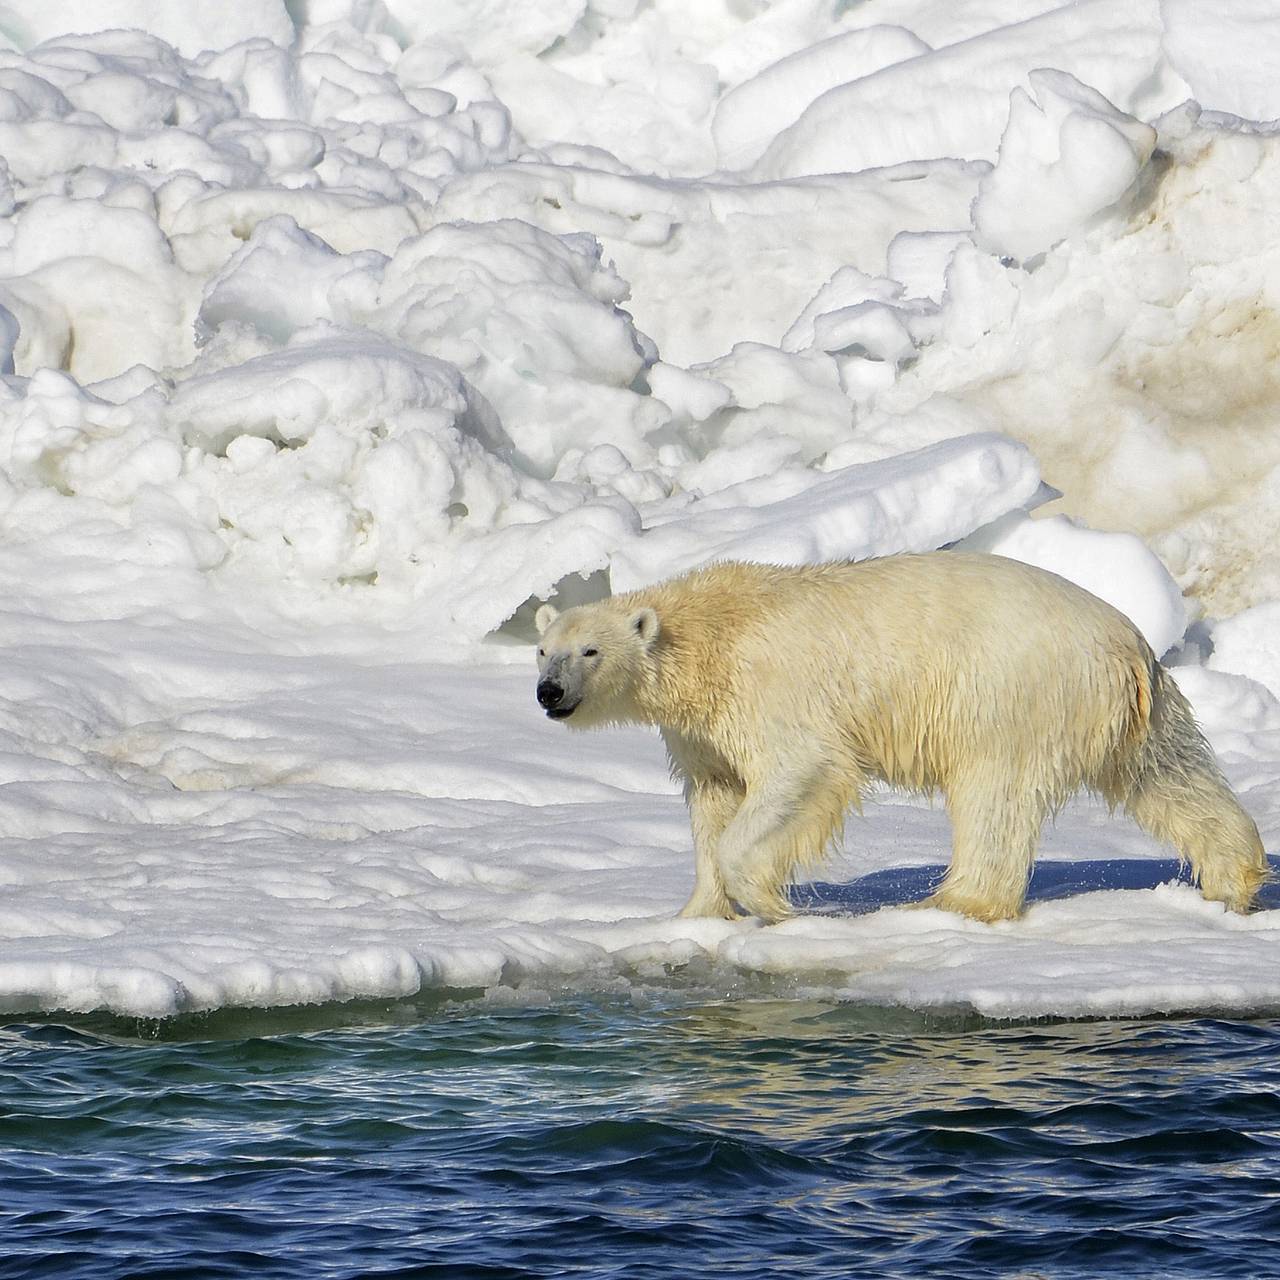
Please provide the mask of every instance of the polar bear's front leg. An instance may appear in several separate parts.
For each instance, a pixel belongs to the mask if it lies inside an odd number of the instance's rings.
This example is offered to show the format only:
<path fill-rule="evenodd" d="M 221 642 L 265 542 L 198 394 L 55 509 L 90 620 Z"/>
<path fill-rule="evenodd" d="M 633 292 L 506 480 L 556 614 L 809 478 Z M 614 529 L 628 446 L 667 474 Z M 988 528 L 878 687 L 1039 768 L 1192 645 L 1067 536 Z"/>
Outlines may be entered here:
<path fill-rule="evenodd" d="M 801 776 L 773 780 L 767 787 L 749 792 L 721 838 L 719 846 L 719 870 L 728 896 L 745 910 L 770 922 L 785 918 L 792 910 L 784 888 L 796 867 L 819 861 L 832 835 L 844 817 L 841 792 L 819 773 L 806 773 Z"/>
<path fill-rule="evenodd" d="M 742 802 L 742 792 L 721 781 L 710 779 L 698 779 L 687 782 L 685 790 L 693 834 L 695 853 L 695 887 L 691 897 L 679 914 L 683 917 L 715 917 L 732 919 L 738 916 L 726 891 L 718 864 L 718 849 L 722 834 L 737 812 Z"/>
<path fill-rule="evenodd" d="M 761 795 L 749 795 L 721 837 L 718 852 L 719 871 L 729 897 L 749 913 L 771 922 L 782 919 L 790 913 L 790 906 L 783 889 L 789 864 L 785 856 L 784 837 L 788 815 L 779 811 L 773 802 Z"/>

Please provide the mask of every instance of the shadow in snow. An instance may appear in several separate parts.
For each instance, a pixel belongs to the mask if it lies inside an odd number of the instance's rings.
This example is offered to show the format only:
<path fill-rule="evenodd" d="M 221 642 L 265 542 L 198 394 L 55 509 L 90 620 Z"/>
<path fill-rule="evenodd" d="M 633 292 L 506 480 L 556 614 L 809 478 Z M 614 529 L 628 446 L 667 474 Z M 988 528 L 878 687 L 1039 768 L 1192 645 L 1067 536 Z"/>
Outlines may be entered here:
<path fill-rule="evenodd" d="M 1174 859 L 1135 859 L 1041 861 L 1034 867 L 1028 890 L 1028 902 L 1058 899 L 1098 890 L 1150 889 L 1171 881 L 1191 884 L 1189 869 Z M 798 910 L 814 913 L 860 914 L 921 899 L 933 892 L 944 877 L 945 866 L 935 865 L 882 870 L 848 883 L 815 882 L 791 887 L 790 898 Z M 1272 878 L 1259 894 L 1259 906 L 1269 909 L 1280 907 L 1280 858 L 1271 857 Z"/>

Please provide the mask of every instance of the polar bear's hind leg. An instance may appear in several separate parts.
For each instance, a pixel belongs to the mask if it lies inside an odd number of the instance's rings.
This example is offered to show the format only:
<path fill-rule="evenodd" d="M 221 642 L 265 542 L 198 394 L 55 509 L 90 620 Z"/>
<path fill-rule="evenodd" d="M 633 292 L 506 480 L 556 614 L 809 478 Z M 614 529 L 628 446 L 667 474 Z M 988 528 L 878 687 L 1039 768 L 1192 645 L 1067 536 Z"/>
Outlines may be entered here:
<path fill-rule="evenodd" d="M 938 891 L 917 905 L 959 912 L 972 918 L 988 922 L 1016 917 L 1021 911 L 1041 829 L 1051 806 L 1043 799 L 1032 782 L 1011 766 L 993 765 L 984 769 L 973 769 L 948 788 L 948 808 L 952 826 L 953 848 L 951 863 Z"/>
<path fill-rule="evenodd" d="M 1168 674 L 1158 668 L 1157 691 L 1149 736 L 1137 749 L 1132 777 L 1120 798 L 1127 811 L 1150 834 L 1174 847 L 1189 864 L 1205 898 L 1222 902 L 1231 910 L 1244 913 L 1252 908 L 1257 892 L 1269 877 L 1268 862 L 1255 824 L 1233 795 L 1181 692 Z"/>

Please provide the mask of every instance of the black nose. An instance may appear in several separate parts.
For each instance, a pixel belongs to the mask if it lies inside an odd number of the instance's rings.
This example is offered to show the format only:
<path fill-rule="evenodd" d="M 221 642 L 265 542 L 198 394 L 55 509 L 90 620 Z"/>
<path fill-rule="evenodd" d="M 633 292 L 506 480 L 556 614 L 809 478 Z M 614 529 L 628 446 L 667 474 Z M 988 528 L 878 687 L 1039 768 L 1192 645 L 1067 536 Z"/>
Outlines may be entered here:
<path fill-rule="evenodd" d="M 553 680 L 547 679 L 539 682 L 536 689 L 537 702 L 544 708 L 548 709 L 556 707 L 564 697 L 564 689 Z"/>

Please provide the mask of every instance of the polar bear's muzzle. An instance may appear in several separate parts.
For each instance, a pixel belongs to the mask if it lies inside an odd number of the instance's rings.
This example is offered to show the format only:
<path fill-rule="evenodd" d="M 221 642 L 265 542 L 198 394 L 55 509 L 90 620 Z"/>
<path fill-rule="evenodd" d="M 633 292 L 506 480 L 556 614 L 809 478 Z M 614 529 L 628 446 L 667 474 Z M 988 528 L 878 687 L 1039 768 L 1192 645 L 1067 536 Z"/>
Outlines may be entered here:
<path fill-rule="evenodd" d="M 566 703 L 566 690 L 558 681 L 545 677 L 537 684 L 536 695 L 539 705 L 545 710 L 548 717 L 554 719 L 564 719 L 571 715 L 578 705 L 577 701 Z"/>

